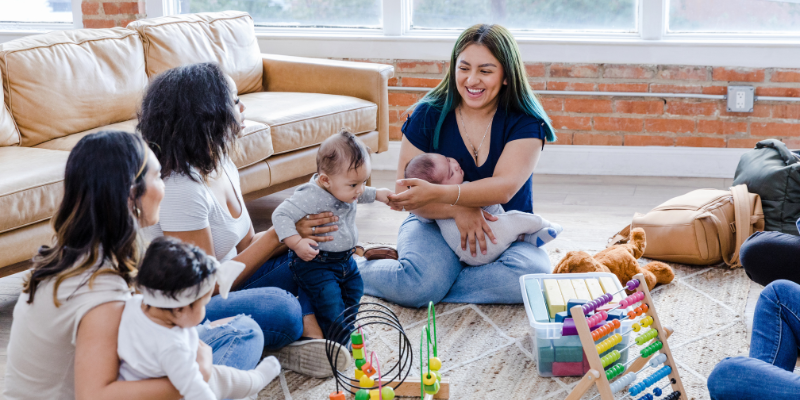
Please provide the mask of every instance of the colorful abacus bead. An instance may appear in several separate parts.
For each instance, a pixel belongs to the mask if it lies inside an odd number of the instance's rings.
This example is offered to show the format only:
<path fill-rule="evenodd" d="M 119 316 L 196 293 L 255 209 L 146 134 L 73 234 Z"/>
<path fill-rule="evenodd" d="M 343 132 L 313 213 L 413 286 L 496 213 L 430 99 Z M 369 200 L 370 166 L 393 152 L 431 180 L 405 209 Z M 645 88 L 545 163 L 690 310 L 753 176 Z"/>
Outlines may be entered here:
<path fill-rule="evenodd" d="M 370 388 L 374 386 L 375 384 L 375 380 L 367 375 L 363 375 L 360 379 L 359 381 L 361 389 L 362 388 Z"/>
<path fill-rule="evenodd" d="M 640 307 L 642 311 L 642 313 L 646 313 L 649 309 L 649 306 L 646 304 L 642 304 Z"/>
<path fill-rule="evenodd" d="M 606 355 L 601 358 L 601 362 L 604 369 L 605 368 L 612 364 L 621 358 L 621 353 L 617 350 L 613 350 L 612 352 L 607 355 Z"/>
<path fill-rule="evenodd" d="M 369 400 L 370 398 L 369 391 L 365 389 L 361 389 L 357 391 L 355 396 L 355 400 Z"/>
<path fill-rule="evenodd" d="M 653 318 L 650 316 L 648 316 L 641 320 L 641 325 L 645 327 L 646 327 L 650 326 L 653 322 Z"/>
<path fill-rule="evenodd" d="M 361 349 L 353 349 L 352 351 L 352 355 L 354 359 L 364 359 L 364 350 L 363 348 Z"/>
<path fill-rule="evenodd" d="M 338 391 L 340 392 L 335 392 L 330 394 L 329 399 L 332 400 L 346 400 L 346 397 L 343 391 Z"/>
<path fill-rule="evenodd" d="M 606 372 L 607 380 L 611 380 L 617 376 L 624 372 L 625 368 L 623 364 L 618 364 L 606 370 Z"/>
<path fill-rule="evenodd" d="M 681 396 L 681 395 L 680 391 L 675 391 L 666 396 L 663 400 L 678 400 Z"/>
<path fill-rule="evenodd" d="M 654 400 L 654 396 L 651 394 L 645 394 L 645 395 L 639 398 L 638 400 Z"/>
<path fill-rule="evenodd" d="M 633 291 L 637 288 L 639 287 L 640 283 L 639 281 L 634 279 L 635 280 L 631 280 L 626 283 L 626 289 L 629 291 Z"/>
<path fill-rule="evenodd" d="M 656 387 L 653 391 L 653 394 L 657 397 L 661 396 L 662 392 L 661 388 Z"/>
<path fill-rule="evenodd" d="M 641 326 L 637 323 L 634 323 L 632 326 L 632 330 L 635 332 L 639 332 L 641 330 Z"/>
<path fill-rule="evenodd" d="M 638 345 L 642 345 L 645 343 L 658 336 L 658 331 L 655 329 L 651 328 L 651 329 L 644 333 L 638 336 L 635 340 Z"/>
<path fill-rule="evenodd" d="M 440 360 L 436 357 L 431 357 L 428 362 L 429 368 L 432 371 L 437 371 L 441 369 L 442 364 Z"/>
<path fill-rule="evenodd" d="M 654 368 L 662 364 L 666 361 L 667 357 L 666 354 L 662 353 L 652 358 L 648 363 L 650 366 Z"/>

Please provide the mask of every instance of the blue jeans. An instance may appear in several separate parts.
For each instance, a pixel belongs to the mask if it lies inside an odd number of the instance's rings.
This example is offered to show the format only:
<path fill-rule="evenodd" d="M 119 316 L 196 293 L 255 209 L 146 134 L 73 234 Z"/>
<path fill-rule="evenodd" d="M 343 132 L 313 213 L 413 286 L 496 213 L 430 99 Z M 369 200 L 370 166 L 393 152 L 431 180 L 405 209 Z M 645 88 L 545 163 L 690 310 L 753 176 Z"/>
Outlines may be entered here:
<path fill-rule="evenodd" d="M 312 261 L 305 261 L 297 257 L 290 251 L 291 262 L 290 267 L 299 286 L 307 293 L 316 312 L 315 314 L 321 328 L 327 339 L 336 341 L 346 345 L 349 341 L 349 333 L 353 330 L 352 317 L 357 311 L 357 307 L 350 310 L 344 316 L 343 312 L 351 307 L 358 305 L 364 292 L 364 285 L 356 263 L 352 256 L 352 252 L 340 252 L 336 253 L 321 251 Z M 331 328 L 336 330 L 332 338 L 329 333 Z"/>
<path fill-rule="evenodd" d="M 771 282 L 780 279 L 789 280 L 800 284 L 800 270 L 797 266 L 797 262 L 800 257 L 800 236 L 796 236 L 779 232 L 769 231 L 753 233 L 742 245 L 740 251 L 740 258 L 747 275 L 754 281 L 765 286 Z"/>
<path fill-rule="evenodd" d="M 549 273 L 552 269 L 548 255 L 544 250 L 526 242 L 515 242 L 494 262 L 480 266 L 467 266 L 462 264 L 443 238 L 437 224 L 422 223 L 412 213 L 403 223 L 398 234 L 398 260 L 359 260 L 359 267 L 365 283 L 365 294 L 382 298 L 407 307 L 422 307 L 432 302 L 516 304 L 522 303 L 519 277 L 526 274 Z"/>
<path fill-rule="evenodd" d="M 249 315 L 260 326 L 263 333 L 264 349 L 273 350 L 281 348 L 299 339 L 303 330 L 303 319 L 304 312 L 313 313 L 310 308 L 310 302 L 303 294 L 300 299 L 306 302 L 306 309 L 295 296 L 300 294 L 289 269 L 289 255 L 284 254 L 269 260 L 256 271 L 241 287 L 229 294 L 228 299 L 223 299 L 218 295 L 213 297 L 206 307 L 206 318 L 212 321 L 244 314 Z"/>
<path fill-rule="evenodd" d="M 196 327 L 200 339 L 211 347 L 213 352 L 213 364 L 226 366 L 243 370 L 253 369 L 258 363 L 263 350 L 264 338 L 259 325 L 252 319 L 243 315 L 237 315 L 231 322 L 215 327 L 210 327 L 209 320 Z"/>
<path fill-rule="evenodd" d="M 714 369 L 708 379 L 707 385 L 712 399 L 765 400 L 800 399 L 800 376 L 793 373 L 797 358 L 800 344 L 800 285 L 784 280 L 778 280 L 768 285 L 762 292 L 755 310 L 751 343 L 750 357 L 736 357 L 723 359 Z"/>

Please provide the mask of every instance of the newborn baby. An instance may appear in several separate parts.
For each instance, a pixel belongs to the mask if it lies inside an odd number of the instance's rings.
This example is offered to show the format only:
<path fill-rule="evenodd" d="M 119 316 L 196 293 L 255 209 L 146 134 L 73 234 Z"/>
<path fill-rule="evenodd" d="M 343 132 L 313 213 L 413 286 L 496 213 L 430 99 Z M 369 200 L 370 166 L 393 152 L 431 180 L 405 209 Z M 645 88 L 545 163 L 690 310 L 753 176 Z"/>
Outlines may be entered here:
<path fill-rule="evenodd" d="M 487 240 L 486 255 L 476 250 L 476 256 L 472 257 L 468 242 L 466 251 L 461 248 L 460 233 L 454 219 L 443 219 L 435 220 L 439 227 L 443 237 L 449 246 L 458 256 L 461 262 L 474 266 L 483 265 L 495 261 L 509 246 L 523 235 L 523 240 L 539 247 L 553 240 L 563 229 L 560 225 L 548 221 L 537 215 L 518 211 L 504 211 L 501 205 L 497 204 L 482 208 L 487 212 L 497 217 L 497 221 L 487 221 L 497 240 L 497 245 Z M 449 185 L 464 183 L 464 173 L 456 160 L 439 154 L 427 153 L 414 157 L 407 165 L 404 172 L 406 178 L 418 178 L 431 183 Z M 417 216 L 420 221 L 430 223 L 434 221 Z"/>

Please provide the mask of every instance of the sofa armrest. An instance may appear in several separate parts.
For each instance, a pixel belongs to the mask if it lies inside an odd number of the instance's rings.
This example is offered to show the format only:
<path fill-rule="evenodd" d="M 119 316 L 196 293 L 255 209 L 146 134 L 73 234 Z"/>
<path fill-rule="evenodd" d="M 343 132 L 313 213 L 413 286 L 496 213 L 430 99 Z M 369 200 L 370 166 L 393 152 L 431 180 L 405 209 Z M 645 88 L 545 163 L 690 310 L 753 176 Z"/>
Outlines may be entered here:
<path fill-rule="evenodd" d="M 376 152 L 388 151 L 389 134 L 388 79 L 394 76 L 394 68 L 388 65 L 309 58 L 263 54 L 263 86 L 265 91 L 280 92 L 300 92 L 329 94 L 351 96 L 375 103 L 378 107 L 377 125 L 379 134 L 379 147 Z"/>

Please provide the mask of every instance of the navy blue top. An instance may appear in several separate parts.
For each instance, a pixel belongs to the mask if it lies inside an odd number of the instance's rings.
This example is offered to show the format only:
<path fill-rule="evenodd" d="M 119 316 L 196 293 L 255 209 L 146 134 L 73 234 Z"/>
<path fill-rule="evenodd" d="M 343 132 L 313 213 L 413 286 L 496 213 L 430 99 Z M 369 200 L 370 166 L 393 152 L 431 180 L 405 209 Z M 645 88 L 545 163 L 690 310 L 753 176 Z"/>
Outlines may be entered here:
<path fill-rule="evenodd" d="M 501 107 L 495 113 L 489 137 L 489 156 L 481 167 L 476 166 L 473 155 L 464 142 L 458 128 L 455 115 L 452 111 L 446 116 L 440 131 L 438 150 L 434 150 L 432 140 L 441 111 L 426 104 L 419 104 L 403 125 L 402 132 L 412 145 L 426 153 L 436 153 L 456 159 L 464 172 L 464 179 L 469 182 L 493 176 L 495 168 L 506 145 L 514 140 L 532 138 L 540 139 L 545 142 L 546 128 L 543 121 L 525 114 L 509 111 Z M 532 213 L 532 175 L 509 202 L 502 205 L 506 211 L 513 210 Z"/>

